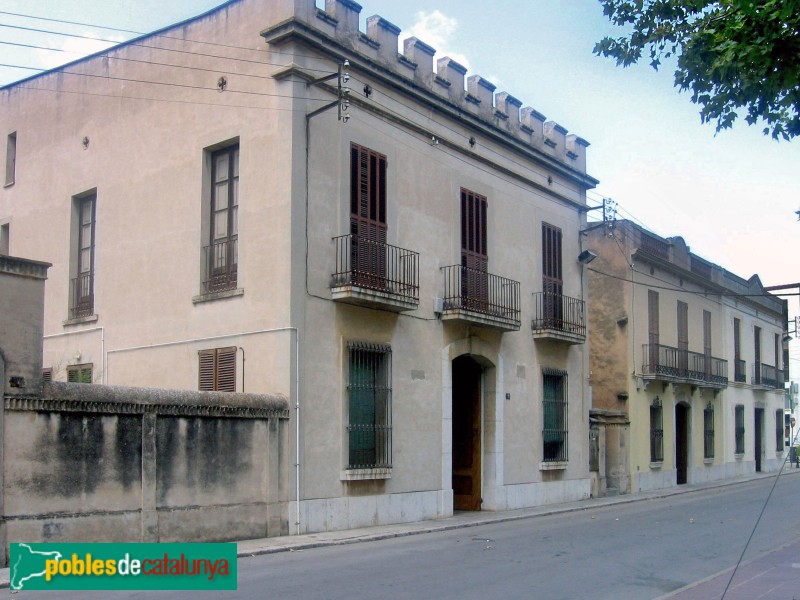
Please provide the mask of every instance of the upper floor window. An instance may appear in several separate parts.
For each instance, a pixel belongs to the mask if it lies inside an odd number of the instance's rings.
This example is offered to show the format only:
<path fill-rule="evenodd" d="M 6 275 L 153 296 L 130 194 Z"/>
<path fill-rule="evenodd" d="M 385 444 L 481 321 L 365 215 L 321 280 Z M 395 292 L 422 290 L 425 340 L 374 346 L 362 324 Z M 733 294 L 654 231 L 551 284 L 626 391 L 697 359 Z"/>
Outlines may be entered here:
<path fill-rule="evenodd" d="M 4 223 L 0 225 L 0 254 L 9 255 L 10 253 L 10 223 Z"/>
<path fill-rule="evenodd" d="M 74 198 L 74 215 L 76 223 L 73 232 L 72 267 L 70 309 L 72 318 L 79 318 L 92 315 L 94 311 L 95 235 L 96 193 Z"/>
<path fill-rule="evenodd" d="M 487 198 L 481 195 L 461 188 L 461 293 L 462 303 L 469 309 L 487 312 L 489 299 L 488 278 L 487 225 L 488 203 Z"/>
<path fill-rule="evenodd" d="M 348 442 L 348 469 L 387 468 L 392 467 L 391 440 L 391 350 L 388 346 L 366 343 L 352 342 L 348 344 L 348 413 L 347 420 Z"/>
<path fill-rule="evenodd" d="M 17 132 L 13 132 L 8 134 L 7 141 L 6 159 L 5 180 L 5 185 L 7 186 L 11 185 L 15 182 L 16 172 L 17 139 Z"/>
<path fill-rule="evenodd" d="M 210 153 L 210 188 L 209 228 L 204 247 L 204 270 L 203 293 L 211 293 L 235 289 L 238 281 L 238 216 L 239 194 L 239 145 L 234 145 Z"/>
<path fill-rule="evenodd" d="M 741 322 L 739 318 L 734 318 L 733 325 L 734 366 L 734 376 L 736 382 L 746 382 L 746 362 L 741 357 Z"/>
<path fill-rule="evenodd" d="M 203 391 L 213 391 L 236 392 L 236 346 L 203 350 L 198 353 L 199 361 L 199 381 L 198 390 Z"/>
<path fill-rule="evenodd" d="M 380 289 L 386 287 L 387 265 L 387 159 L 384 155 L 356 144 L 351 144 L 350 207 L 350 250 L 351 282 L 355 285 Z"/>

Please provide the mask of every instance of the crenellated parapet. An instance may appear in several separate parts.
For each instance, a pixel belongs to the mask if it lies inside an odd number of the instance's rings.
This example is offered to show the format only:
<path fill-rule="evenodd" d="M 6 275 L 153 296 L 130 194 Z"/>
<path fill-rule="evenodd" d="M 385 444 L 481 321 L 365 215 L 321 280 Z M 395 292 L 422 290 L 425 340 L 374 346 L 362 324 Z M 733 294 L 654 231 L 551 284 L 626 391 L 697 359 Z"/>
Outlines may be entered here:
<path fill-rule="evenodd" d="M 410 80 L 416 87 L 426 90 L 447 101 L 464 112 L 470 114 L 516 140 L 524 143 L 581 174 L 586 174 L 586 149 L 589 143 L 543 115 L 506 91 L 497 92 L 494 84 L 477 74 L 467 76 L 467 69 L 450 57 L 439 58 L 434 65 L 435 49 L 415 36 L 402 39 L 402 52 L 398 51 L 401 34 L 400 28 L 376 14 L 366 19 L 366 32 L 360 32 L 358 25 L 362 6 L 352 0 L 326 0 L 324 10 L 316 8 L 315 0 L 294 0 L 296 19 L 304 20 L 304 15 L 315 15 L 306 24 L 331 38 L 342 46 L 356 51 L 391 73 Z M 280 31 L 286 24 L 281 24 L 262 32 L 269 43 L 278 43 L 284 38 Z"/>

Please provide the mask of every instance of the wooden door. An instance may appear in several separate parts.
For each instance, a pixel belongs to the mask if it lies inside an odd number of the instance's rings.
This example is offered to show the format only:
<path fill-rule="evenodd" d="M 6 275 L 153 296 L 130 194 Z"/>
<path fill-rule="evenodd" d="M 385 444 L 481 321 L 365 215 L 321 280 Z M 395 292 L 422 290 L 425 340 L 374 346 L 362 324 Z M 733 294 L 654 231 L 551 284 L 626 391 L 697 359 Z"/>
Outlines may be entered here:
<path fill-rule="evenodd" d="M 464 356 L 455 359 L 452 364 L 452 445 L 452 481 L 455 510 L 481 510 L 481 366 L 470 357 Z"/>
<path fill-rule="evenodd" d="M 687 406 L 683 404 L 677 404 L 675 410 L 675 448 L 677 479 L 677 484 L 679 485 L 687 483 L 688 467 L 688 443 L 689 437 L 688 432 L 689 414 L 689 410 Z"/>
<path fill-rule="evenodd" d="M 654 374 L 659 372 L 659 293 L 652 290 L 648 290 L 648 342 L 649 354 L 648 358 L 649 366 L 649 373 Z"/>

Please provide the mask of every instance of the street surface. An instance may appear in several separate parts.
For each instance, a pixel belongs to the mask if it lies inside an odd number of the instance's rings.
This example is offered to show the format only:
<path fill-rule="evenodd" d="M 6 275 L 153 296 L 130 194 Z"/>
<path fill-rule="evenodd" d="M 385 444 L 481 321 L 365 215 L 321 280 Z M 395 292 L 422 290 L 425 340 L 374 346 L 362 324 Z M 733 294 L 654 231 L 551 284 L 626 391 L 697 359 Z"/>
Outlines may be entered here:
<path fill-rule="evenodd" d="M 709 580 L 713 585 L 680 592 L 675 598 L 719 598 L 731 575 L 728 569 L 737 563 L 776 478 L 771 477 L 740 484 L 607 507 L 591 507 L 574 512 L 378 541 L 240 558 L 238 592 L 58 592 L 59 599 L 154 598 L 199 600 L 205 598 L 258 599 L 366 599 L 530 598 L 551 600 L 566 599 L 652 599 L 667 596 L 689 584 Z M 795 516 L 800 498 L 800 476 L 794 473 L 781 476 L 725 600 L 760 597 L 793 599 L 793 595 L 768 595 L 779 571 L 800 579 L 800 537 Z M 54 598 L 53 593 L 20 592 L 19 599 Z"/>

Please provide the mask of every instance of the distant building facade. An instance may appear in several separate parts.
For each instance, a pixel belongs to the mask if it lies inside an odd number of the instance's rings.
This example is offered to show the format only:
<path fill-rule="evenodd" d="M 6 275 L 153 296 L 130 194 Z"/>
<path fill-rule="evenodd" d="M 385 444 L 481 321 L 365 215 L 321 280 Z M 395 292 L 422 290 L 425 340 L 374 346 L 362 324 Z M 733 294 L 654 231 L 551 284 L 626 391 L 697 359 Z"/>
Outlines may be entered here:
<path fill-rule="evenodd" d="M 181 389 L 283 394 L 290 398 L 293 502 L 289 510 L 292 534 L 447 516 L 456 509 L 499 510 L 588 498 L 589 355 L 580 231 L 585 227 L 586 191 L 598 183 L 586 171 L 586 142 L 505 92 L 446 57 L 433 63 L 434 49 L 414 37 L 404 40 L 404 53 L 396 52 L 400 30 L 378 15 L 368 18 L 366 34 L 358 29 L 360 6 L 351 0 L 329 0 L 321 11 L 312 0 L 236 0 L 193 19 L 0 90 L 0 122 L 7 137 L 6 185 L 0 193 L 3 251 L 52 262 L 45 301 L 44 372 L 48 379 Z"/>
<path fill-rule="evenodd" d="M 586 229 L 587 247 L 598 255 L 588 274 L 591 302 L 589 316 L 591 335 L 590 354 L 593 407 L 602 414 L 628 417 L 629 426 L 612 430 L 606 437 L 606 481 L 609 489 L 625 493 L 721 479 L 750 473 L 779 470 L 785 458 L 784 417 L 784 385 L 788 368 L 784 363 L 787 303 L 765 291 L 757 275 L 745 280 L 692 253 L 681 237 L 662 238 L 628 221 L 599 223 Z"/>

